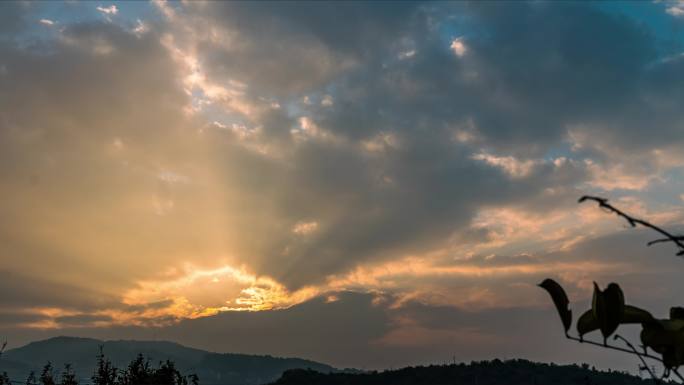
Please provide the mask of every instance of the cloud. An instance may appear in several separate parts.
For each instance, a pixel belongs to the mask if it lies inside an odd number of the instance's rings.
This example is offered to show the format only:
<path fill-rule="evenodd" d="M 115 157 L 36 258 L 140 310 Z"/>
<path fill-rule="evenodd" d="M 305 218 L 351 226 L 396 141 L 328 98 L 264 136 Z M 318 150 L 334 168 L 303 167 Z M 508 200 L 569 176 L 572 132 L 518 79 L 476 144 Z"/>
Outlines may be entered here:
<path fill-rule="evenodd" d="M 330 95 L 324 95 L 321 101 L 321 105 L 326 107 L 330 107 L 333 106 L 334 102 L 332 96 Z"/>
<path fill-rule="evenodd" d="M 532 160 L 521 161 L 513 157 L 509 156 L 502 157 L 484 153 L 473 154 L 473 159 L 482 161 L 494 167 L 500 168 L 513 178 L 517 178 L 524 177 L 530 174 L 532 168 L 536 162 Z"/>
<path fill-rule="evenodd" d="M 213 348 L 304 355 L 346 365 L 412 363 L 420 355 L 437 360 L 458 343 L 484 357 L 491 351 L 514 352 L 520 341 L 499 331 L 487 317 L 515 317 L 521 330 L 534 330 L 541 322 L 523 326 L 524 312 L 546 304 L 533 285 L 547 275 L 558 274 L 577 299 L 586 300 L 591 279 L 657 286 L 661 267 L 646 263 L 613 218 L 574 202 L 584 192 L 609 195 L 624 208 L 664 224 L 681 220 L 678 173 L 682 171 L 682 60 L 675 56 L 660 57 L 658 39 L 640 23 L 580 3 L 420 4 L 347 3 L 334 10 L 319 4 L 159 2 L 153 6 L 161 14 L 141 22 L 120 12 L 114 20 L 63 21 L 53 36 L 31 38 L 39 14 L 23 4 L 2 3 L 0 34 L 0 234 L 4 292 L 14 294 L 0 302 L 0 313 L 14 335 L 45 335 L 47 329 L 105 334 L 118 332 L 141 336 L 145 326 L 168 332 L 169 337 Z M 327 352 L 313 336 L 329 331 L 325 323 L 333 324 L 340 351 Z M 207 338 L 208 333 L 228 330 L 237 342 Z M 647 293 L 636 298 L 655 305 L 657 298 Z M 108 16 L 117 8 L 100 6 Z M 350 352 L 368 352 L 356 359 Z"/>
<path fill-rule="evenodd" d="M 306 222 L 301 222 L 301 221 L 296 223 L 292 230 L 294 234 L 306 235 L 315 232 L 318 228 L 318 222 L 314 221 Z"/>
<path fill-rule="evenodd" d="M 459 57 L 463 57 L 466 54 L 467 50 L 467 46 L 466 46 L 462 37 L 460 37 L 452 40 L 450 45 L 449 48 L 453 51 L 455 55 Z"/>
<path fill-rule="evenodd" d="M 672 6 L 667 8 L 665 12 L 675 17 L 684 17 L 684 8 L 678 5 L 674 6 Z"/>
<path fill-rule="evenodd" d="M 159 339 L 184 341 L 187 345 L 210 350 L 313 358 L 341 367 L 353 367 L 371 369 L 435 363 L 453 360 L 464 361 L 499 358 L 521 357 L 546 362 L 575 362 L 579 356 L 600 368 L 631 369 L 634 363 L 631 359 L 567 341 L 562 335 L 557 317 L 552 308 L 517 307 L 479 311 L 466 311 L 448 306 L 433 306 L 411 301 L 400 308 L 387 307 L 392 298 L 369 294 L 343 292 L 337 293 L 338 301 L 327 301 L 325 297 L 316 298 L 289 309 L 261 312 L 234 312 L 190 320 L 153 330 L 137 327 L 91 328 L 80 326 L 76 323 L 58 332 L 98 338 L 117 339 L 146 339 L 153 333 Z M 546 339 L 540 343 L 530 343 L 529 334 L 511 331 L 532 330 Z M 35 338 L 56 334 L 35 329 L 23 334 L 24 338 Z M 547 300 L 542 291 L 535 292 L 540 300 Z"/>
<path fill-rule="evenodd" d="M 112 4 L 112 5 L 104 7 L 105 6 L 97 6 L 96 9 L 97 10 L 102 13 L 106 15 L 115 15 L 119 12 L 117 6 Z"/>

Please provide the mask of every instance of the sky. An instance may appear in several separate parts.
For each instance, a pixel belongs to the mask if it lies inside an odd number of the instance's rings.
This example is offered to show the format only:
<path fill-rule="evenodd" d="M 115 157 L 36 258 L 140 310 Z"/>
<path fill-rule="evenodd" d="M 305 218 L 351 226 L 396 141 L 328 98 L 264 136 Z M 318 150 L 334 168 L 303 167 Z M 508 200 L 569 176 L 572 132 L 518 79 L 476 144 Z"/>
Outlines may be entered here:
<path fill-rule="evenodd" d="M 342 367 L 388 368 L 419 364 L 517 357 L 548 362 L 587 362 L 598 367 L 636 371 L 635 359 L 566 341 L 550 300 L 535 284 L 550 276 L 566 287 L 576 316 L 588 308 L 594 280 L 601 286 L 618 281 L 628 302 L 664 317 L 672 305 L 681 305 L 684 264 L 673 245 L 645 246 L 655 234 L 628 227 L 625 222 L 577 199 L 584 194 L 600 195 L 627 212 L 676 231 L 684 221 L 684 1 L 649 2 L 301 2 L 0 2 L 0 335 L 14 347 L 49 336 L 68 335 L 115 339 L 169 340 L 213 351 L 298 356 Z"/>

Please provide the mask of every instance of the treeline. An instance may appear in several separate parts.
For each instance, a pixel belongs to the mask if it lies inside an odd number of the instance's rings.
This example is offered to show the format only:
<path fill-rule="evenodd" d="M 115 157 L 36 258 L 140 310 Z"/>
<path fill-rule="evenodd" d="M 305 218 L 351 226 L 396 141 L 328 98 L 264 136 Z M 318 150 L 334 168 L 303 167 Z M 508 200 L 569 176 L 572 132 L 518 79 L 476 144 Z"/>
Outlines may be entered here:
<path fill-rule="evenodd" d="M 586 365 L 562 365 L 535 363 L 525 360 L 489 361 L 473 362 L 469 364 L 438 365 L 411 367 L 395 370 L 354 374 L 346 373 L 335 373 L 325 374 L 310 370 L 295 369 L 285 372 L 282 377 L 270 385 L 545 385 L 549 384 L 560 385 L 640 385 L 651 384 L 652 380 L 647 380 L 623 372 L 611 371 L 599 371 Z"/>
<path fill-rule="evenodd" d="M 168 360 L 161 362 L 155 367 L 151 365 L 150 361 L 141 354 L 131 361 L 125 369 L 116 368 L 109 359 L 107 359 L 101 350 L 97 358 L 97 365 L 91 378 L 91 382 L 80 385 L 199 385 L 199 379 L 196 374 L 184 375 L 176 368 L 174 362 Z M 0 385 L 14 385 L 18 384 L 31 385 L 79 385 L 79 380 L 70 364 L 66 364 L 60 373 L 49 361 L 43 368 L 38 376 L 32 371 L 24 381 L 12 381 L 6 372 L 0 373 Z"/>

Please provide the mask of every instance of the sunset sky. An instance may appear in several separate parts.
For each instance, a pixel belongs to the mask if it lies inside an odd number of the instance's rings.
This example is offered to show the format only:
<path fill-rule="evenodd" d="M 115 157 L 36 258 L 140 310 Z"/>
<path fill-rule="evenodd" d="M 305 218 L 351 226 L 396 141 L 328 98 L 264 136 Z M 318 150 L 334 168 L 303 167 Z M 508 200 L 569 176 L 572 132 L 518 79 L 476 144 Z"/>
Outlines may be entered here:
<path fill-rule="evenodd" d="M 342 367 L 385 368 L 446 361 L 517 357 L 636 370 L 635 359 L 567 342 L 548 295 L 534 285 L 551 276 L 567 288 L 576 316 L 588 307 L 593 284 L 621 283 L 628 302 L 665 317 L 671 305 L 684 305 L 684 264 L 673 245 L 645 246 L 656 234 L 628 228 L 625 222 L 577 199 L 584 194 L 602 195 L 624 210 L 676 231 L 684 222 L 684 0 L 648 2 L 356 3 L 128 2 L 0 2 L 0 336 L 12 347 L 50 336 L 71 335 L 113 339 L 159 339 L 215 351 L 298 356 Z"/>

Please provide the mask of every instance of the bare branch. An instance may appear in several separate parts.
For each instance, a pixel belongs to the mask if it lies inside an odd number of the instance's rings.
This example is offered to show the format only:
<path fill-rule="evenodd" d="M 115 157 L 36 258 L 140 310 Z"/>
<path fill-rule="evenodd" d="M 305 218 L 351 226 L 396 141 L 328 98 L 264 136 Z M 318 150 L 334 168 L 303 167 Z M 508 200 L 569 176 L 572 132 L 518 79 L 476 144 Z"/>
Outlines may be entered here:
<path fill-rule="evenodd" d="M 615 340 L 619 339 L 623 341 L 634 353 L 640 360 L 642 362 L 643 366 L 648 372 L 656 384 L 660 384 L 661 380 L 656 376 L 648 366 L 643 356 L 639 353 L 631 342 L 630 342 L 625 338 L 617 334 L 614 337 Z"/>
<path fill-rule="evenodd" d="M 660 238 L 662 239 L 658 239 L 648 242 L 648 244 L 646 245 L 650 246 L 654 244 L 667 242 L 671 242 L 672 240 L 668 238 Z M 675 238 L 680 241 L 684 241 L 684 236 L 676 236 L 673 238 Z"/>
<path fill-rule="evenodd" d="M 617 346 L 601 343 L 603 342 L 598 342 L 585 339 L 581 339 L 570 335 L 566 335 L 566 338 L 581 343 L 585 343 L 596 346 L 609 349 L 618 351 L 630 354 L 641 355 L 639 356 L 647 358 L 663 363 L 663 360 L 659 357 L 651 355 L 647 353 L 641 354 L 629 349 L 623 348 Z"/>
<path fill-rule="evenodd" d="M 649 368 L 645 361 L 646 358 L 656 361 L 665 366 L 662 358 L 650 354 L 646 351 L 643 353 L 639 353 L 631 343 L 625 339 L 616 335 L 614 338 L 620 338 L 627 343 L 630 349 L 623 348 L 612 345 L 580 338 L 566 334 L 566 338 L 570 340 L 595 346 L 609 349 L 635 355 L 639 358 L 653 379 L 660 381 Z M 682 383 L 684 383 L 684 377 L 678 372 L 676 368 L 669 368 L 669 371 L 677 376 Z"/>
<path fill-rule="evenodd" d="M 578 202 L 581 203 L 585 201 L 594 201 L 598 203 L 599 207 L 613 213 L 625 219 L 632 227 L 637 227 L 639 225 L 649 228 L 665 236 L 665 238 L 649 242 L 648 246 L 656 243 L 669 242 L 673 242 L 679 249 L 676 255 L 679 256 L 684 256 L 684 237 L 680 236 L 676 236 L 659 227 L 641 219 L 636 218 L 629 215 L 609 204 L 607 199 L 593 196 L 582 196 Z"/>

